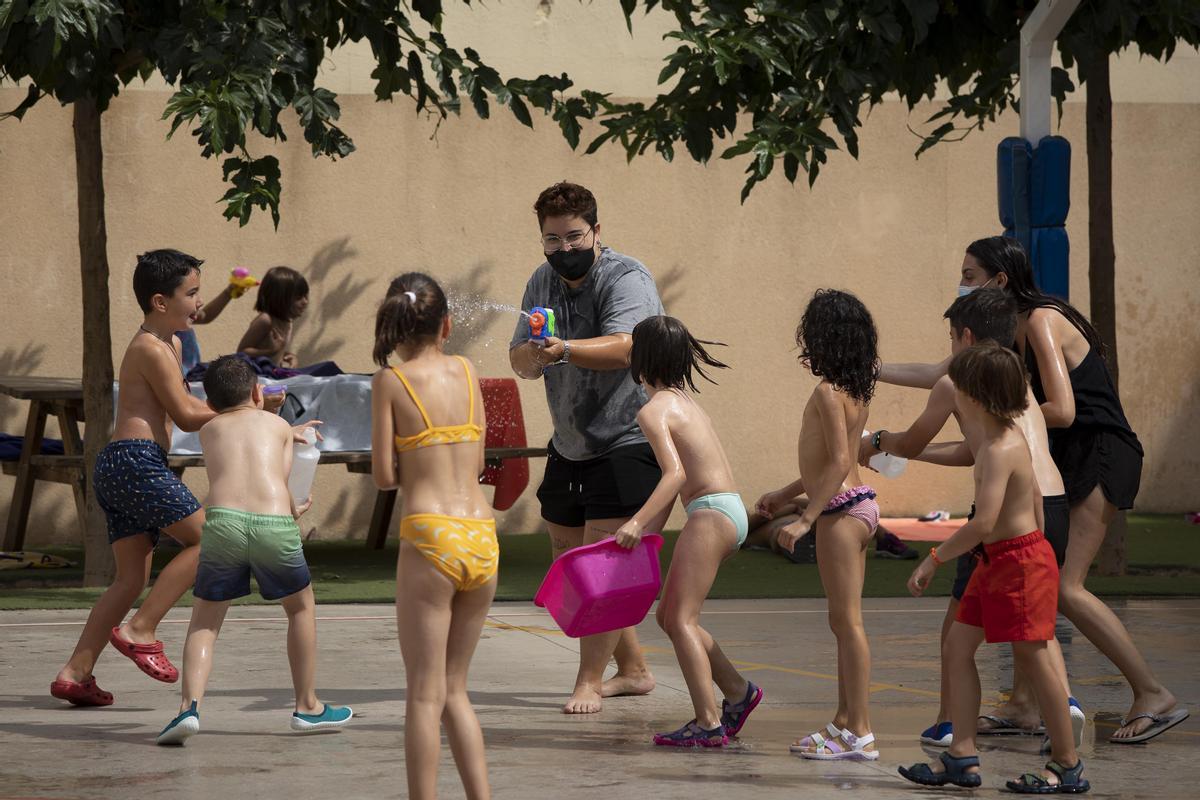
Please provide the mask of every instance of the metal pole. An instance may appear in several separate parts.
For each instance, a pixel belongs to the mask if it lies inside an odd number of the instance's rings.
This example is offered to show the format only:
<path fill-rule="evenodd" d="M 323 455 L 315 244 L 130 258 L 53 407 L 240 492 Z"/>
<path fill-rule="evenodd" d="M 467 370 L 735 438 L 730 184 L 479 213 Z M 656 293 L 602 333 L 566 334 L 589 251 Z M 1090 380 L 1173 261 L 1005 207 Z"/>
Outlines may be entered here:
<path fill-rule="evenodd" d="M 1042 138 L 1050 134 L 1051 92 L 1051 55 L 1054 42 L 1070 17 L 1079 5 L 1080 0 L 1041 0 L 1021 28 L 1020 77 L 1020 135 L 1035 148 Z"/>

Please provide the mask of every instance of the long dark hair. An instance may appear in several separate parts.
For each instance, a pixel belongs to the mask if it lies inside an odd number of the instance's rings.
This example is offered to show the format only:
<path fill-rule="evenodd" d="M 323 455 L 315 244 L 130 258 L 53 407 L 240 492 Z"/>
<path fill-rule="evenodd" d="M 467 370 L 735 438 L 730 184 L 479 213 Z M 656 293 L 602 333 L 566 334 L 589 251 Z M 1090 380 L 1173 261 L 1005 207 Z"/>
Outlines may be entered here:
<path fill-rule="evenodd" d="M 852 294 L 830 289 L 819 289 L 813 295 L 796 330 L 796 343 L 801 348 L 800 361 L 816 377 L 823 378 L 852 398 L 864 404 L 869 403 L 873 395 L 879 369 L 877 334 L 871 315 L 862 302 Z"/>
<path fill-rule="evenodd" d="M 1044 293 L 1037 286 L 1029 259 L 1021 243 L 1015 239 L 1002 236 L 993 236 L 974 241 L 966 248 L 966 253 L 977 260 L 991 278 L 1002 272 L 1008 277 L 1006 290 L 1011 293 L 1016 301 L 1019 314 L 1038 308 L 1053 308 L 1061 314 L 1086 338 L 1090 346 L 1102 356 L 1106 356 L 1106 346 L 1096 329 L 1085 316 L 1066 301 Z"/>
<path fill-rule="evenodd" d="M 265 274 L 257 292 L 255 310 L 266 313 L 274 319 L 289 321 L 295 318 L 294 306 L 296 302 L 308 296 L 309 292 L 308 282 L 301 273 L 287 266 L 277 266 L 269 269 Z"/>
<path fill-rule="evenodd" d="M 395 278 L 389 286 L 385 299 L 378 309 L 375 328 L 374 361 L 382 367 L 386 367 L 389 356 L 399 344 L 433 336 L 437 334 L 444 319 L 448 313 L 448 305 L 444 292 L 435 280 L 424 273 L 410 272 Z"/>
<path fill-rule="evenodd" d="M 699 392 L 693 380 L 693 372 L 712 383 L 717 383 L 704 370 L 702 365 L 718 368 L 728 368 L 728 366 L 710 355 L 702 345 L 724 345 L 723 343 L 697 340 L 678 319 L 667 316 L 654 316 L 641 321 L 633 329 L 630 359 L 630 374 L 637 383 L 647 382 L 655 385 L 682 390 L 685 384 L 694 392 Z"/>

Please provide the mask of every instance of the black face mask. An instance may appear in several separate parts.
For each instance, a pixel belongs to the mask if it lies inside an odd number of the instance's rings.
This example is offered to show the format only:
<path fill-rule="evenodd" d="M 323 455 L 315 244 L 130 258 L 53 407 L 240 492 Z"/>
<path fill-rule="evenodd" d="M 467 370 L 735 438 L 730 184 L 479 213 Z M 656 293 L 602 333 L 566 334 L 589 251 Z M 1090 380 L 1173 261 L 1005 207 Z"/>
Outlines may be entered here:
<path fill-rule="evenodd" d="M 595 261 L 594 247 L 581 250 L 560 250 L 546 255 L 547 261 L 559 276 L 568 281 L 575 281 L 585 276 Z"/>

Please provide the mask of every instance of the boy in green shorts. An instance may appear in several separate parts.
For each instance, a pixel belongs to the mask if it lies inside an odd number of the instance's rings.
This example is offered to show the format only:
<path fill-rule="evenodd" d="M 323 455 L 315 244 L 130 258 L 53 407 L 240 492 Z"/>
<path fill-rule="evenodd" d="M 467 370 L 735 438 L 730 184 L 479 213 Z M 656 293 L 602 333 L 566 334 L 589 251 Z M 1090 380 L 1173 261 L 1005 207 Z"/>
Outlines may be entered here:
<path fill-rule="evenodd" d="M 263 397 L 252 368 L 237 356 L 225 356 L 211 363 L 203 381 L 209 405 L 218 414 L 199 431 L 210 484 L 194 593 L 195 601 L 184 650 L 181 713 L 156 737 L 159 745 L 178 745 L 199 731 L 198 703 L 202 700 L 211 668 L 213 647 L 231 600 L 248 595 L 252 573 L 265 600 L 281 600 L 289 621 L 287 647 L 296 699 L 291 728 L 303 732 L 343 726 L 352 718 L 352 709 L 319 703 L 314 689 L 316 641 L 315 603 L 296 519 L 311 505 L 311 499 L 296 508 L 286 484 L 292 462 L 292 429 L 281 417 L 263 410 Z"/>

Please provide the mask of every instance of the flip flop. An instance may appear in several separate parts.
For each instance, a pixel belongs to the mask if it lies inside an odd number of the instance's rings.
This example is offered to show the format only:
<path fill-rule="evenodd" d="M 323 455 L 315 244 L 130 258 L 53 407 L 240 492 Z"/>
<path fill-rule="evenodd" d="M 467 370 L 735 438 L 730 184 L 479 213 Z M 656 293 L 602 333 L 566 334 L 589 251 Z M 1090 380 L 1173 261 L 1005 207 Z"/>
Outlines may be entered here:
<path fill-rule="evenodd" d="M 1128 719 L 1121 718 L 1121 728 L 1134 721 L 1144 718 L 1152 721 L 1151 726 L 1136 736 L 1125 738 L 1110 737 L 1108 742 L 1120 744 L 1133 744 L 1145 742 L 1156 737 L 1189 718 L 1189 712 L 1182 708 L 1178 708 L 1165 715 L 1155 715 L 1147 713 L 1136 715 Z"/>
<path fill-rule="evenodd" d="M 53 697 L 65 700 L 76 706 L 85 707 L 113 705 L 114 697 L 111 693 L 101 690 L 96 683 L 95 677 L 91 676 L 83 681 L 75 681 L 57 680 L 53 681 L 50 687 L 50 692 Z"/>
<path fill-rule="evenodd" d="M 165 655 L 163 643 L 157 640 L 150 644 L 134 643 L 119 637 L 119 625 L 111 630 L 109 641 L 117 651 L 131 659 L 146 675 L 163 682 L 172 683 L 178 681 L 178 671 Z"/>
<path fill-rule="evenodd" d="M 977 735 L 982 736 L 997 735 L 1041 735 L 1045 733 L 1045 726 L 1038 726 L 1031 729 L 1022 727 L 1012 719 L 989 715 L 980 715 L 977 719 L 990 721 L 994 725 L 988 729 L 977 728 Z"/>

